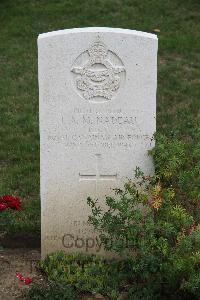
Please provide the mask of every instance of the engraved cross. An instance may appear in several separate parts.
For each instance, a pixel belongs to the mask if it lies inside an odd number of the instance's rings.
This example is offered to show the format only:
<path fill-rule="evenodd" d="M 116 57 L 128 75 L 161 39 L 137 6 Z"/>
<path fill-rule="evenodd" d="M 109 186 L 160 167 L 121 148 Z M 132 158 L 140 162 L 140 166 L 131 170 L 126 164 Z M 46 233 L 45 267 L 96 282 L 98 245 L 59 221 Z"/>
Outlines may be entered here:
<path fill-rule="evenodd" d="M 96 160 L 96 170 L 95 174 L 89 173 L 91 174 L 85 174 L 79 173 L 79 181 L 96 181 L 96 194 L 97 192 L 97 187 L 98 181 L 102 181 L 115 180 L 117 179 L 117 173 L 113 174 L 102 174 L 100 171 L 100 166 L 101 154 L 95 154 Z"/>

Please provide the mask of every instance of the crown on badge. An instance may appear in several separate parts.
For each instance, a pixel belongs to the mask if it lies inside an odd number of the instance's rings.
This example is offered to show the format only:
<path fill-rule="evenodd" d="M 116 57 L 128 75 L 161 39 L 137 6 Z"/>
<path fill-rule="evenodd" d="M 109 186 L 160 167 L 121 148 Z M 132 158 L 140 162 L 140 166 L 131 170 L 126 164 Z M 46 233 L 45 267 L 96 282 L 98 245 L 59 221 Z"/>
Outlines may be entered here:
<path fill-rule="evenodd" d="M 88 52 L 92 60 L 100 61 L 106 58 L 108 51 L 105 45 L 102 43 L 98 41 L 99 42 L 95 42 L 88 50 Z"/>

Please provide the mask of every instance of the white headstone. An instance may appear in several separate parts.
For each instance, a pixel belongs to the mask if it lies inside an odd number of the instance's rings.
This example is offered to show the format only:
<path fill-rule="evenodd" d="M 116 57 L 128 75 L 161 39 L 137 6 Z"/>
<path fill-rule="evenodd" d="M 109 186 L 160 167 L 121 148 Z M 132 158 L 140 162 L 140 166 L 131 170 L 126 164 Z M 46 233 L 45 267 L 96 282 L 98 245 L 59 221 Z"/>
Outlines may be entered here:
<path fill-rule="evenodd" d="M 155 35 L 132 30 L 105 28 L 84 28 L 80 29 L 70 29 L 41 34 L 38 39 L 39 63 L 40 132 L 41 184 L 42 232 L 42 255 L 61 249 L 71 252 L 103 253 L 100 243 L 92 229 L 88 226 L 87 221 L 90 209 L 87 205 L 87 197 L 99 198 L 103 205 L 106 195 L 111 195 L 115 187 L 122 187 L 128 178 L 132 178 L 134 169 L 138 166 L 147 174 L 152 174 L 154 170 L 152 160 L 148 155 L 148 150 L 155 146 L 152 137 L 156 129 L 156 96 L 157 74 L 157 39 Z"/>

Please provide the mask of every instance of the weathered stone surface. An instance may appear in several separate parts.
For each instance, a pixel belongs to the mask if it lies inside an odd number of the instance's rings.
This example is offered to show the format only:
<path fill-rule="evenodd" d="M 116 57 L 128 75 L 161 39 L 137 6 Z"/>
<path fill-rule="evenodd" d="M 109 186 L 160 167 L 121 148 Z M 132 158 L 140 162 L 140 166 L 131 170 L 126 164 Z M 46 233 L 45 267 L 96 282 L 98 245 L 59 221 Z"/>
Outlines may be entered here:
<path fill-rule="evenodd" d="M 40 130 L 41 160 L 41 197 L 42 219 L 42 255 L 60 249 L 72 252 L 80 251 L 94 253 L 103 253 L 98 239 L 92 229 L 86 224 L 89 211 L 86 201 L 87 196 L 98 197 L 103 204 L 105 195 L 111 194 L 113 188 L 122 186 L 128 177 L 132 177 L 135 167 L 139 166 L 146 174 L 150 174 L 154 171 L 152 161 L 147 152 L 153 147 L 152 136 L 156 129 L 156 119 L 157 51 L 157 37 L 151 34 L 129 30 L 106 28 L 83 28 L 79 29 L 65 30 L 41 34 L 38 39 L 39 65 Z"/>

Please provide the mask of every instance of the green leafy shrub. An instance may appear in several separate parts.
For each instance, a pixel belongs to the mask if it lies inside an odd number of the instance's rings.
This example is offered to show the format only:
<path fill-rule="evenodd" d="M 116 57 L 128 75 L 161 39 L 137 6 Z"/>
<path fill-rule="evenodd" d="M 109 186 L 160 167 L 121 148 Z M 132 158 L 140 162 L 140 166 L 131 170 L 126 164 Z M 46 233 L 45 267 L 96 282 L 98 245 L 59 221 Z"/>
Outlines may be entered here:
<path fill-rule="evenodd" d="M 112 299 L 116 299 L 119 293 L 120 287 L 126 279 L 125 267 L 123 262 L 111 261 L 109 263 L 105 260 L 99 257 L 92 255 L 75 254 L 71 254 L 67 255 L 65 252 L 59 251 L 48 256 L 45 260 L 41 262 L 39 267 L 44 271 L 50 281 L 57 282 L 63 284 L 69 284 L 83 291 L 94 293 L 98 293 L 103 294 L 108 296 Z M 124 271 L 121 270 L 124 268 Z"/>
<path fill-rule="evenodd" d="M 194 216 L 196 220 L 200 221 L 200 151 L 200 129 L 199 124 L 196 124 L 196 127 L 192 128 L 191 137 L 190 143 L 186 142 L 180 141 L 173 137 L 169 138 L 165 136 L 160 134 L 156 134 L 156 145 L 154 149 L 150 152 L 153 157 L 156 169 L 156 173 L 160 178 L 164 186 L 168 186 L 172 185 L 175 191 L 177 196 L 176 201 L 182 204 Z"/>
<path fill-rule="evenodd" d="M 61 300 L 59 299 L 66 300 L 74 300 L 76 299 L 75 296 L 74 288 L 68 285 L 64 285 L 56 283 L 50 283 L 46 284 L 35 284 L 27 293 L 24 298 L 24 300 L 41 300 L 45 299 L 52 300 Z"/>
<path fill-rule="evenodd" d="M 150 152 L 153 156 L 156 169 L 156 173 L 160 178 L 163 181 L 169 182 L 171 183 L 177 180 L 176 179 L 176 178 L 184 164 L 186 160 L 186 156 L 185 145 L 184 143 L 178 140 L 174 139 L 170 139 L 163 135 L 157 134 L 156 137 L 156 145 L 152 151 Z"/>
<path fill-rule="evenodd" d="M 130 299 L 161 299 L 177 297 L 184 299 L 183 295 L 191 296 L 194 299 L 200 299 L 200 286 L 198 283 L 200 268 L 200 226 L 196 224 L 193 216 L 189 214 L 185 208 L 179 204 L 172 186 L 167 186 L 166 181 L 163 187 L 159 178 L 171 178 L 181 166 L 184 156 L 181 144 L 176 144 L 175 150 L 171 151 L 172 157 L 174 156 L 173 151 L 179 153 L 179 158 L 174 158 L 170 168 L 160 168 L 159 176 L 147 177 L 138 169 L 136 169 L 135 180 L 126 183 L 123 190 L 116 189 L 115 193 L 115 197 L 106 197 L 106 203 L 108 208 L 106 212 L 99 206 L 98 201 L 88 198 L 88 203 L 92 210 L 92 214 L 89 218 L 89 221 L 99 233 L 101 241 L 107 250 L 116 252 L 129 266 L 126 270 L 129 280 L 133 282 L 130 291 Z M 192 288 L 192 282 L 196 282 L 196 286 Z"/>
<path fill-rule="evenodd" d="M 128 291 L 127 299 L 134 300 L 157 300 L 174 299 L 179 300 L 200 299 L 200 227 L 199 223 L 200 217 L 198 210 L 199 188 L 200 150 L 197 138 L 198 129 L 192 138 L 196 141 L 193 148 L 189 149 L 186 143 L 160 135 L 156 135 L 156 146 L 151 152 L 155 161 L 156 174 L 152 177 L 146 177 L 138 167 L 135 171 L 135 180 L 130 180 L 125 184 L 123 189 L 115 189 L 115 197 L 106 197 L 107 210 L 102 209 L 97 200 L 88 198 L 88 202 L 92 212 L 89 221 L 98 232 L 103 246 L 107 250 L 117 253 L 120 259 L 107 261 L 93 255 L 87 256 L 80 254 L 72 254 L 68 255 L 62 252 L 58 252 L 48 256 L 39 266 L 47 275 L 49 280 L 65 286 L 69 285 L 81 290 L 93 293 L 99 293 L 116 300 L 122 290 Z"/>

